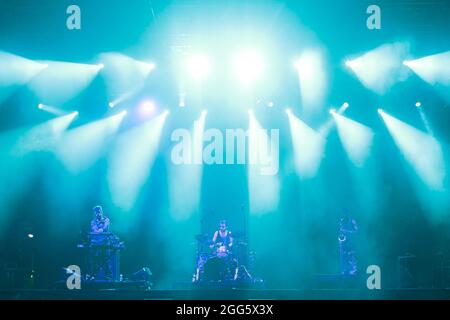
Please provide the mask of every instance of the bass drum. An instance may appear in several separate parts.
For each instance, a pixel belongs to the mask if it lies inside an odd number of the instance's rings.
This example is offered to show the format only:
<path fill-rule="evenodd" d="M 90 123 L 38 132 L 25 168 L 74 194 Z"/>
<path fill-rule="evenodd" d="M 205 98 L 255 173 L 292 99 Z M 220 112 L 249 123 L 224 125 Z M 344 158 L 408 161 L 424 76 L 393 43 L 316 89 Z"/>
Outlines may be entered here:
<path fill-rule="evenodd" d="M 237 265 L 236 261 L 229 256 L 225 257 L 214 256 L 207 260 L 204 266 L 203 280 L 208 281 L 220 281 L 229 280 L 233 279 L 235 271 Z"/>
<path fill-rule="evenodd" d="M 226 259 L 221 258 L 216 256 L 214 256 L 207 260 L 204 266 L 204 270 L 203 277 L 205 281 L 217 281 L 221 280 L 226 278 L 225 277 L 227 272 L 227 268 Z"/>

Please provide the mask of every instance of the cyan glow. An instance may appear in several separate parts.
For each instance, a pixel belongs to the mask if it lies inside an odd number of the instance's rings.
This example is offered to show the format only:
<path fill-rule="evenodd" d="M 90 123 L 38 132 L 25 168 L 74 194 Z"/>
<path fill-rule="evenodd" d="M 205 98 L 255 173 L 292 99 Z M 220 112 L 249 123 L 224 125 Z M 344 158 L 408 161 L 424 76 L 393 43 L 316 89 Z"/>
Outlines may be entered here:
<path fill-rule="evenodd" d="M 102 71 L 107 88 L 108 99 L 114 107 L 134 96 L 144 85 L 151 71 L 155 69 L 155 64 L 140 61 L 120 53 L 104 53 L 100 55 L 100 60 L 104 63 L 105 67 Z"/>
<path fill-rule="evenodd" d="M 64 115 L 33 127 L 26 130 L 20 136 L 14 149 L 13 154 L 20 156 L 33 151 L 50 151 L 59 141 L 66 130 L 76 118 L 78 116 L 78 112 L 72 112 L 72 113 Z"/>
<path fill-rule="evenodd" d="M 271 146 L 270 139 L 255 117 L 253 113 L 249 113 L 249 130 L 248 155 L 249 162 L 247 166 L 248 172 L 248 182 L 250 202 L 250 213 L 256 215 L 264 214 L 276 211 L 278 207 L 280 190 L 280 182 L 277 174 L 273 175 L 263 175 L 265 164 L 275 159 L 264 159 L 273 153 L 267 151 Z M 277 149 L 274 153 L 276 157 L 280 157 Z"/>
<path fill-rule="evenodd" d="M 310 50 L 304 52 L 300 57 L 295 64 L 298 74 L 301 94 L 302 104 L 306 111 L 313 111 L 323 105 L 322 103 L 325 97 L 327 89 L 327 77 L 323 54 L 318 50 Z"/>
<path fill-rule="evenodd" d="M 0 102 L 9 95 L 15 87 L 23 85 L 27 83 L 48 67 L 46 64 L 39 63 L 13 54 L 2 51 L 0 51 Z"/>
<path fill-rule="evenodd" d="M 185 164 L 179 165 L 174 164 L 170 167 L 169 176 L 170 185 L 169 186 L 170 192 L 169 211 L 173 220 L 178 221 L 183 221 L 187 220 L 195 213 L 199 210 L 201 195 L 201 185 L 203 170 L 203 142 L 207 112 L 202 111 L 200 118 L 194 122 L 191 132 L 192 141 L 190 141 L 191 150 L 187 150 L 187 158 L 192 159 L 193 163 L 188 165 Z"/>
<path fill-rule="evenodd" d="M 108 183 L 112 198 L 114 204 L 125 211 L 132 209 L 142 187 L 147 180 L 157 154 L 162 131 L 168 112 L 164 113 L 142 125 L 133 128 L 119 135 L 109 158 L 108 171 Z"/>
<path fill-rule="evenodd" d="M 78 173 L 90 167 L 103 153 L 111 137 L 115 135 L 126 113 L 124 110 L 118 114 L 101 120 L 90 123 L 66 132 L 57 145 L 55 149 L 55 153 L 71 173 Z"/>
<path fill-rule="evenodd" d="M 298 118 L 290 111 L 288 114 L 291 132 L 291 136 L 294 150 L 294 160 L 296 171 L 300 178 L 309 178 L 315 176 L 320 166 L 323 157 L 326 140 L 324 136 L 310 127 Z"/>
<path fill-rule="evenodd" d="M 264 61 L 262 55 L 255 51 L 249 50 L 240 53 L 234 57 L 233 62 L 232 68 L 237 79 L 241 84 L 249 85 L 253 83 L 258 80 L 261 76 L 264 70 Z"/>
<path fill-rule="evenodd" d="M 202 79 L 208 75 L 210 73 L 211 69 L 211 63 L 209 59 L 206 55 L 200 54 L 196 54 L 189 57 L 188 58 L 186 62 L 186 66 L 189 73 L 193 79 L 198 80 Z"/>
<path fill-rule="evenodd" d="M 66 62 L 45 61 L 41 63 L 49 64 L 47 65 L 50 66 L 38 74 L 29 84 L 30 90 L 34 92 L 39 99 L 51 105 L 61 105 L 75 97 L 88 87 L 89 85 L 99 72 L 101 68 L 97 65 Z"/>
<path fill-rule="evenodd" d="M 432 136 L 417 129 L 401 121 L 381 110 L 380 113 L 389 131 L 404 157 L 407 161 L 414 169 L 418 176 L 431 188 L 438 190 L 443 189 L 446 170 L 444 161 L 442 148 L 438 141 Z"/>
<path fill-rule="evenodd" d="M 70 113 L 66 111 L 56 107 L 43 104 L 44 103 L 40 103 L 38 106 L 38 109 L 58 116 L 61 116 L 69 114 Z"/>
<path fill-rule="evenodd" d="M 372 144 L 374 135 L 372 130 L 368 127 L 360 123 L 345 117 L 335 112 L 332 113 L 332 114 L 337 126 L 339 137 L 346 151 L 350 161 L 357 167 L 362 167 L 370 154 Z"/>
<path fill-rule="evenodd" d="M 412 70 L 421 78 L 428 83 L 432 85 L 439 84 L 446 85 L 450 85 L 450 51 L 446 52 L 429 56 L 414 60 L 405 61 L 404 64 Z"/>
<path fill-rule="evenodd" d="M 346 62 L 346 66 L 352 70 L 365 87 L 379 94 L 383 94 L 397 82 L 403 79 L 406 79 L 407 75 L 402 67 L 402 63 L 408 52 L 408 46 L 402 43 L 395 43 L 383 45 L 361 56 Z"/>

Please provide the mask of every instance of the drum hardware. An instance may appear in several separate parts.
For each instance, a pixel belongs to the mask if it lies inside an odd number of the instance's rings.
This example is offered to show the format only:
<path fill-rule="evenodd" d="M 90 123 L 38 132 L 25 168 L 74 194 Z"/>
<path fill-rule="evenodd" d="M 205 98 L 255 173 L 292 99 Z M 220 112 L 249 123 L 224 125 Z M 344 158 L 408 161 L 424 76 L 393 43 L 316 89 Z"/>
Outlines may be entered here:
<path fill-rule="evenodd" d="M 248 255 L 247 249 L 248 243 L 244 237 L 234 237 L 233 246 L 228 248 L 220 242 L 213 243 L 208 235 L 199 234 L 195 236 L 198 245 L 197 254 L 196 267 L 192 277 L 192 282 L 195 283 L 206 281 L 211 282 L 231 280 L 234 281 L 244 278 L 252 279 L 246 265 L 241 263 L 247 260 L 245 256 Z"/>

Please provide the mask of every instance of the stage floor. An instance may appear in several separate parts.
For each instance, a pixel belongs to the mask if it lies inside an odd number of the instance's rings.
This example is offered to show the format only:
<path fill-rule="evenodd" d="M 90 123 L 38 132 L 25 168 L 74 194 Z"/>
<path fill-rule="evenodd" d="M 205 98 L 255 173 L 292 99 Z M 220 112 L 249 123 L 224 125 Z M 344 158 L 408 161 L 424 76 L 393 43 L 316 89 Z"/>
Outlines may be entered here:
<path fill-rule="evenodd" d="M 450 300 L 450 288 L 448 289 L 385 289 L 381 290 L 347 289 L 293 290 L 265 290 L 243 289 L 219 290 L 206 289 L 186 290 L 121 290 L 117 289 L 95 290 L 35 290 L 18 290 L 0 291 L 0 299 L 3 300 Z"/>

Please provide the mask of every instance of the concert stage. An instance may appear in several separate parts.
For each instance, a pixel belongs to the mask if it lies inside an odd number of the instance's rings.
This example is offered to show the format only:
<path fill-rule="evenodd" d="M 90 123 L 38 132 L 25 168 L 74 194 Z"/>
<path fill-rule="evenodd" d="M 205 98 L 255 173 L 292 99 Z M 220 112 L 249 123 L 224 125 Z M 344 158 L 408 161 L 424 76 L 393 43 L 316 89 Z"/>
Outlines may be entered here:
<path fill-rule="evenodd" d="M 275 300 L 365 300 L 450 299 L 450 1 L 411 0 L 343 1 L 317 0 L 83 0 L 0 0 L 0 103 L 0 299 L 15 300 Z M 338 315 L 339 308 L 327 308 Z"/>

